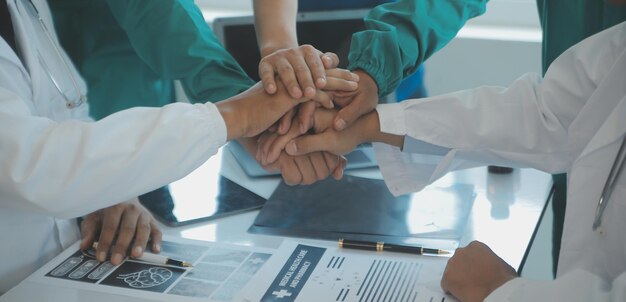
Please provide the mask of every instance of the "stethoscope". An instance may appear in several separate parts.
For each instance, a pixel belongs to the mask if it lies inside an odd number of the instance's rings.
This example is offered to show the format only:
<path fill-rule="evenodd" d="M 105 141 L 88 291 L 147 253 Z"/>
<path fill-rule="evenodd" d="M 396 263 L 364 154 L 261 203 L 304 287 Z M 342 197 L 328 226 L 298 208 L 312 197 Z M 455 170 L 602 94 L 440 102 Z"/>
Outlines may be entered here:
<path fill-rule="evenodd" d="M 620 175 L 623 168 L 626 157 L 626 135 L 624 137 L 617 155 L 612 166 L 604 186 L 600 197 L 598 203 L 596 210 L 594 221 L 592 227 L 593 231 L 597 231 L 599 227 L 601 233 L 602 229 L 600 228 L 602 221 L 602 217 L 608 202 L 616 185 L 617 180 Z"/>
<path fill-rule="evenodd" d="M 29 5 L 32 9 L 32 14 L 37 18 L 40 25 L 49 42 L 52 46 L 55 52 L 64 66 L 64 68 L 76 92 L 77 98 L 71 98 L 66 95 L 61 88 L 60 82 L 55 78 L 40 52 L 38 50 L 38 58 L 41 65 L 55 87 L 65 100 L 67 109 L 72 109 L 81 105 L 82 104 L 87 102 L 87 96 L 83 94 L 70 66 L 64 57 L 59 47 L 53 38 L 32 0 L 28 0 Z"/>

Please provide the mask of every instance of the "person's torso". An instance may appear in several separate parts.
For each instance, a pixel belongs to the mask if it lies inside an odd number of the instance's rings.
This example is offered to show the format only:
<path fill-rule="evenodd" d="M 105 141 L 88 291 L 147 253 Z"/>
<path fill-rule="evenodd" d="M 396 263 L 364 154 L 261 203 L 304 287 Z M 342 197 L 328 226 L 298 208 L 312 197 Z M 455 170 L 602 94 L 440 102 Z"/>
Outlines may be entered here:
<path fill-rule="evenodd" d="M 0 44 L 0 56 L 3 60 L 1 71 L 7 73 L 5 77 L 12 80 L 0 85 L 15 94 L 14 98 L 3 98 L 0 110 L 13 114 L 39 116 L 58 121 L 73 119 L 87 120 L 88 104 L 84 103 L 69 107 L 67 102 L 79 99 L 80 94 L 86 94 L 85 85 L 63 51 L 57 52 L 52 44 L 56 38 L 53 31 L 49 32 L 51 38 L 48 37 L 43 27 L 37 19 L 37 14 L 32 8 L 29 0 L 7 0 L 15 33 L 19 57 L 3 40 Z M 0 293 L 6 291 L 70 244 L 79 239 L 76 222 L 5 208 L 0 209 L 0 237 L 10 244 L 0 249 L 0 257 L 12 260 L 0 266 Z M 46 2 L 42 0 L 32 0 L 47 27 L 52 28 Z M 67 60 L 69 67 L 63 63 L 60 56 Z M 1 194 L 0 198 L 10 198 Z"/>
<path fill-rule="evenodd" d="M 586 38 L 607 28 L 626 20 L 626 5 L 614 5 L 605 3 L 603 0 L 537 0 L 541 24 L 543 31 L 543 68 L 544 72 L 552 62 L 562 53 L 567 49 Z"/>
<path fill-rule="evenodd" d="M 99 119 L 121 110 L 137 106 L 160 107 L 174 101 L 173 81 L 163 79 L 144 62 L 134 49 L 130 40 L 111 12 L 106 1 L 88 0 L 84 1 L 68 0 L 50 0 L 50 6 L 60 41 L 88 84 L 91 114 L 94 118 Z"/>

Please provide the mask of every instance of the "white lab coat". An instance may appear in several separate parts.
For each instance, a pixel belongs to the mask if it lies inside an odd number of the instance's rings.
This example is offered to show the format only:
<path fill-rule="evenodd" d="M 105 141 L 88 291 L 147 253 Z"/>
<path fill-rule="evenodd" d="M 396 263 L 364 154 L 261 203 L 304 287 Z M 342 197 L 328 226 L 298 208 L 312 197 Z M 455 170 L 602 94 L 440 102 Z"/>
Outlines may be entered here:
<path fill-rule="evenodd" d="M 514 82 L 509 88 L 485 87 L 429 98 L 378 107 L 382 132 L 406 136 L 403 153 L 397 148 L 377 144 L 378 159 L 387 184 L 396 195 L 418 190 L 451 170 L 486 164 L 532 167 L 552 173 L 568 172 L 567 209 L 557 279 L 553 281 L 534 281 L 518 278 L 505 284 L 490 295 L 486 301 L 626 301 L 626 170 L 622 173 L 603 216 L 602 232 L 591 230 L 596 208 L 607 177 L 626 131 L 626 23 L 622 23 L 583 41 L 564 53 L 553 63 L 543 79 L 536 75 L 526 75 Z M 412 140 L 416 140 L 448 148 L 445 155 L 417 155 Z"/>
<path fill-rule="evenodd" d="M 75 220 L 67 220 L 129 199 L 183 177 L 207 160 L 226 140 L 226 128 L 223 120 L 213 103 L 196 105 L 177 103 L 162 108 L 137 108 L 120 112 L 98 122 L 93 122 L 87 117 L 88 108 L 86 104 L 68 110 L 65 100 L 53 85 L 49 75 L 42 69 L 41 60 L 45 61 L 57 81 L 61 82 L 68 95 L 77 95 L 69 81 L 68 72 L 51 46 L 29 5 L 28 0 L 7 0 L 22 61 L 4 40 L 0 38 L 0 155 L 0 235 L 3 245 L 0 249 L 0 293 L 5 292 L 70 244 L 79 239 L 78 229 Z M 53 31 L 49 10 L 45 0 L 33 0 L 48 28 Z M 84 94 L 85 86 L 81 80 L 80 86 Z M 75 78 L 80 79 L 79 75 L 72 69 Z M 63 52 L 66 62 L 72 63 Z"/>

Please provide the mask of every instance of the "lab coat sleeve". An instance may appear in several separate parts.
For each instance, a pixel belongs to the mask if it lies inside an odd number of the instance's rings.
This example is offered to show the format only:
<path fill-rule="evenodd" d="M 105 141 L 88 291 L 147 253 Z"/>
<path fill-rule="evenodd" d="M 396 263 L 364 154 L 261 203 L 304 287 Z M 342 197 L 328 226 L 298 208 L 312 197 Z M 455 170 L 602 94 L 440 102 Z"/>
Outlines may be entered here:
<path fill-rule="evenodd" d="M 394 2 L 380 5 L 371 10 L 365 20 L 366 30 L 353 35 L 350 48 L 348 69 L 352 70 L 361 69 L 367 72 L 377 82 L 380 97 L 389 94 L 397 87 L 403 78 L 415 72 L 419 65 L 455 37 L 457 33 L 467 20 L 484 13 L 487 0 L 470 0 L 452 1 L 430 0 L 401 0 Z"/>
<path fill-rule="evenodd" d="M 608 76 L 614 68 L 624 67 L 614 65 L 621 56 L 626 56 L 626 27 L 624 23 L 589 38 L 567 51 L 554 62 L 543 80 L 538 75 L 528 74 L 518 79 L 509 88 L 495 87 L 484 87 L 423 99 L 410 100 L 399 103 L 378 105 L 381 132 L 406 136 L 403 152 L 397 148 L 376 144 L 377 158 L 390 190 L 397 195 L 420 190 L 449 171 L 489 164 L 535 168 L 551 173 L 566 172 L 585 147 L 612 109 L 612 105 L 600 106 L 588 106 L 588 102 L 598 87 L 623 84 L 611 82 L 623 80 Z M 418 148 L 412 149 L 412 139 L 449 149 L 446 154 L 425 154 Z"/>
<path fill-rule="evenodd" d="M 119 112 L 97 122 L 87 122 L 75 120 L 56 122 L 46 118 L 32 116 L 24 101 L 7 86 L 5 80 L 0 84 L 0 109 L 0 176 L 1 206 L 65 218 L 77 217 L 129 199 L 181 178 L 206 161 L 226 141 L 226 126 L 214 104 L 191 104 L 175 103 L 162 108 L 135 108 Z"/>
<path fill-rule="evenodd" d="M 562 301 L 581 302 L 591 301 L 598 302 L 621 301 L 626 301 L 626 273 L 622 274 L 613 280 L 603 280 L 587 271 L 580 270 L 576 270 L 561 276 L 557 279 L 549 281 L 530 280 L 521 278 L 514 279 L 504 284 L 489 295 L 484 302 L 549 301 Z"/>
<path fill-rule="evenodd" d="M 114 17 L 127 34 L 132 46 L 145 63 L 165 79 L 180 80 L 183 87 L 189 99 L 195 102 L 217 101 L 225 99 L 247 89 L 254 84 L 234 59 L 221 45 L 205 21 L 199 9 L 192 0 L 131 0 L 127 1 L 109 0 L 108 4 Z"/>

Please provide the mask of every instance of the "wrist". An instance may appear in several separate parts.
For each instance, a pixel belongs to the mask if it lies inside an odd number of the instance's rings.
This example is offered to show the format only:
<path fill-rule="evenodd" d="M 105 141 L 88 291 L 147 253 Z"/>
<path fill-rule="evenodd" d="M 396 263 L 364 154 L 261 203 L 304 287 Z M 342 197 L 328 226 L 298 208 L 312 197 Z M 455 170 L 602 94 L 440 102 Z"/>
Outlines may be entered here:
<path fill-rule="evenodd" d="M 227 141 L 229 141 L 243 137 L 245 126 L 245 119 L 241 119 L 241 116 L 237 114 L 237 111 L 235 107 L 234 102 L 227 100 L 220 102 L 216 103 L 216 106 L 224 121 L 226 126 L 227 132 Z M 236 118 L 239 117 L 239 119 Z"/>
<path fill-rule="evenodd" d="M 294 48 L 298 46 L 298 45 L 297 41 L 285 41 L 283 42 L 271 42 L 265 43 L 261 45 L 260 50 L 261 58 L 263 58 L 279 50 L 286 49 Z"/>

